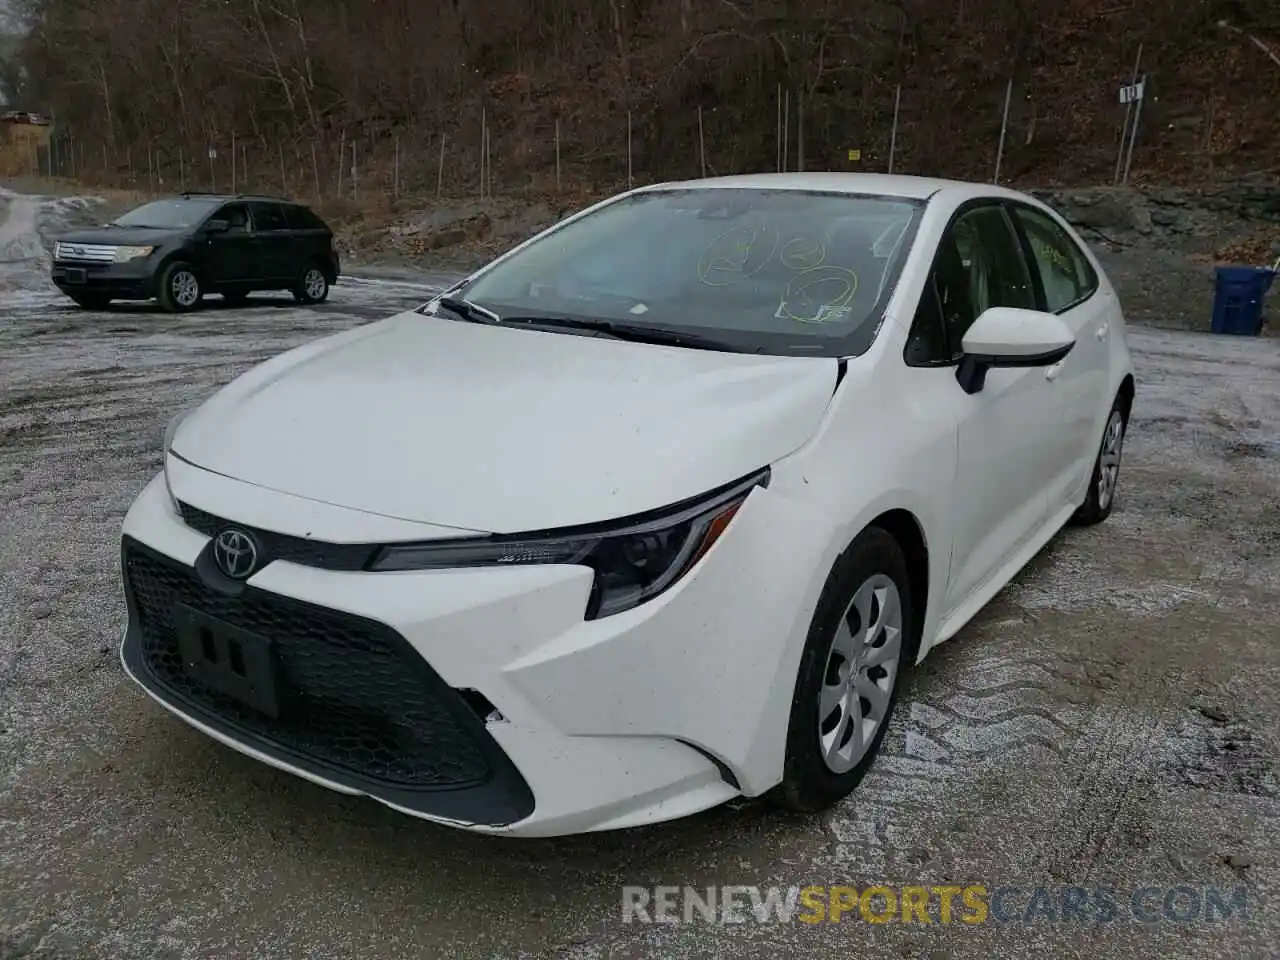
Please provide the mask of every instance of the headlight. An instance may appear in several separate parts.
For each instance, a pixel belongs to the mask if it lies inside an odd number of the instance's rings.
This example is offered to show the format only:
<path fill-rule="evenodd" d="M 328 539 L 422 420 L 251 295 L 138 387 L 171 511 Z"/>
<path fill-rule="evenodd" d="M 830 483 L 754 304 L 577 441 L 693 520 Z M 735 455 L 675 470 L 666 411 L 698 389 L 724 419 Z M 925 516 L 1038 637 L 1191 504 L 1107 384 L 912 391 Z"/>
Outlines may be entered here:
<path fill-rule="evenodd" d="M 115 262 L 120 263 L 127 262 L 135 259 L 147 257 L 156 250 L 154 246 L 117 246 L 115 254 Z"/>
<path fill-rule="evenodd" d="M 653 598 L 675 584 L 711 548 L 754 488 L 767 485 L 770 472 L 766 469 L 718 491 L 655 514 L 596 529 L 583 528 L 517 537 L 501 536 L 394 545 L 383 548 L 372 561 L 371 571 L 394 571 L 539 564 L 573 564 L 591 567 L 596 575 L 585 619 L 598 619 L 630 609 Z"/>

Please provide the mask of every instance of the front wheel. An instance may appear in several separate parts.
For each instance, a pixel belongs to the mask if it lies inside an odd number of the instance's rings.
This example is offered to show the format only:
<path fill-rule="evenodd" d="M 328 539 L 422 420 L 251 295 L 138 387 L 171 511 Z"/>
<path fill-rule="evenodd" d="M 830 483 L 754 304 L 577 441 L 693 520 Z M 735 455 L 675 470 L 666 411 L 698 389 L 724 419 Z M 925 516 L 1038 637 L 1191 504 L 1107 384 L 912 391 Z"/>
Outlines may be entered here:
<path fill-rule="evenodd" d="M 1107 519 L 1113 508 L 1120 469 L 1123 446 L 1127 425 L 1126 412 L 1118 399 L 1110 412 L 1091 476 L 1086 499 L 1073 516 L 1072 521 L 1078 525 L 1095 525 Z"/>
<path fill-rule="evenodd" d="M 304 267 L 294 287 L 293 292 L 295 299 L 301 304 L 317 304 L 326 300 L 329 293 L 329 284 L 328 279 L 321 265 L 313 261 Z"/>
<path fill-rule="evenodd" d="M 896 540 L 883 529 L 872 527 L 862 533 L 838 560 L 827 581 L 813 617 L 797 677 L 789 723 L 783 780 L 768 796 L 775 804 L 797 812 L 815 812 L 828 808 L 852 792 L 870 768 L 882 742 L 895 705 L 900 676 L 915 650 L 910 587 L 905 558 Z"/>
<path fill-rule="evenodd" d="M 195 309 L 202 302 L 203 290 L 198 276 L 194 268 L 185 262 L 178 261 L 168 265 L 162 273 L 159 285 L 158 299 L 162 307 L 169 312 L 187 312 Z"/>

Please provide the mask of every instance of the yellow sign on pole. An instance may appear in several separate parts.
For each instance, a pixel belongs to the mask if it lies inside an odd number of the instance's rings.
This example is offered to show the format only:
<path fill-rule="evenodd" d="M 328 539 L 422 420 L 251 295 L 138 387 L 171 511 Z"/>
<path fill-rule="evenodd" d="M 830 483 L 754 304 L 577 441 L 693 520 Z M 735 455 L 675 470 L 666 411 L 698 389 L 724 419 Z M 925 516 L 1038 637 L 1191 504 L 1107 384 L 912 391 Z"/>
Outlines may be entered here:
<path fill-rule="evenodd" d="M 849 161 L 854 162 L 860 161 L 861 157 L 861 153 L 860 149 L 848 149 L 848 157 Z"/>

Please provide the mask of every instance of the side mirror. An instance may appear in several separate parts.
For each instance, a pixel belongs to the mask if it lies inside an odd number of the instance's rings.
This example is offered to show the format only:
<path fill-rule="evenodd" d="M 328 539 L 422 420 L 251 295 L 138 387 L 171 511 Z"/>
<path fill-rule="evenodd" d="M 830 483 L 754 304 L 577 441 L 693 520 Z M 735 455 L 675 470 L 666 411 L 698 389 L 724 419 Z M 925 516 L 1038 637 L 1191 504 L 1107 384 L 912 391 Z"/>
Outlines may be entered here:
<path fill-rule="evenodd" d="M 958 382 L 968 395 L 983 390 L 987 370 L 996 367 L 1046 367 L 1057 363 L 1069 354 L 1075 344 L 1075 336 L 1067 325 L 1056 315 L 1034 310 L 994 306 L 981 314 L 962 338 L 962 356 L 956 375 Z"/>
<path fill-rule="evenodd" d="M 206 227 L 207 232 L 213 234 L 224 233 L 230 231 L 230 222 L 224 219 L 212 219 L 207 222 Z"/>

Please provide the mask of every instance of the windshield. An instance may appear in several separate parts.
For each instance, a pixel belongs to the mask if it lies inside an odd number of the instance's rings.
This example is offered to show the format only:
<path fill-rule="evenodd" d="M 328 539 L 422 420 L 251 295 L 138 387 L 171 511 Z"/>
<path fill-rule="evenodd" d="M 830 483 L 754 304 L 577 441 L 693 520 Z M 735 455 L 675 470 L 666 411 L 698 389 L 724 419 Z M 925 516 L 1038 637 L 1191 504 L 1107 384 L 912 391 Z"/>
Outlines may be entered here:
<path fill-rule="evenodd" d="M 177 229 L 190 228 L 200 223 L 219 204 L 217 200 L 176 199 L 152 202 L 135 209 L 112 222 L 119 226 L 141 228 Z"/>
<path fill-rule="evenodd" d="M 507 316 L 569 317 L 692 332 L 721 341 L 727 349 L 783 354 L 855 355 L 866 350 L 875 337 L 883 310 L 911 241 L 923 203 L 907 199 L 831 193 L 730 188 L 695 188 L 648 191 L 627 196 L 556 230 L 488 270 L 454 294 Z"/>

